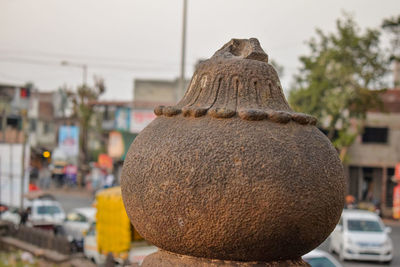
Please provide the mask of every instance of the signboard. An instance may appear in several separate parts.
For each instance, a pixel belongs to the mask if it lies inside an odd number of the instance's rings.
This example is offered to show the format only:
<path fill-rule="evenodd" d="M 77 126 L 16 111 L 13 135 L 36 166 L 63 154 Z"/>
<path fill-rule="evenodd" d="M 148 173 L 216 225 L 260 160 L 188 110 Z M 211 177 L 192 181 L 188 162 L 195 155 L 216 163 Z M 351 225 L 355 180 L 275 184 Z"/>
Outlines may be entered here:
<path fill-rule="evenodd" d="M 393 218 L 398 219 L 400 219 L 400 185 L 396 185 L 398 186 L 394 187 L 393 196 Z"/>
<path fill-rule="evenodd" d="M 58 147 L 64 152 L 66 156 L 70 157 L 74 157 L 78 156 L 79 150 L 79 128 L 76 126 L 61 126 L 59 130 L 59 145 Z"/>
<path fill-rule="evenodd" d="M 130 131 L 133 133 L 138 133 L 144 129 L 152 120 L 156 118 L 156 115 L 155 115 L 153 110 L 132 110 L 131 115 Z"/>
<path fill-rule="evenodd" d="M 108 155 L 113 158 L 118 158 L 122 157 L 125 151 L 124 147 L 124 143 L 123 138 L 121 133 L 117 131 L 111 131 L 109 134 L 108 151 Z"/>
<path fill-rule="evenodd" d="M 113 161 L 111 157 L 110 157 L 106 154 L 100 154 L 98 157 L 98 164 L 100 168 L 109 169 L 107 170 L 112 170 L 113 166 Z"/>
<path fill-rule="evenodd" d="M 395 167 L 395 178 L 396 180 L 400 181 L 400 163 L 397 163 Z"/>
<path fill-rule="evenodd" d="M 115 113 L 115 125 L 114 125 L 116 129 L 121 130 L 129 131 L 130 127 L 130 108 L 124 107 L 118 107 Z"/>
<path fill-rule="evenodd" d="M 131 144 L 137 135 L 137 134 L 132 133 L 125 131 L 112 131 L 109 133 L 108 148 L 108 156 L 116 160 L 124 160 Z"/>

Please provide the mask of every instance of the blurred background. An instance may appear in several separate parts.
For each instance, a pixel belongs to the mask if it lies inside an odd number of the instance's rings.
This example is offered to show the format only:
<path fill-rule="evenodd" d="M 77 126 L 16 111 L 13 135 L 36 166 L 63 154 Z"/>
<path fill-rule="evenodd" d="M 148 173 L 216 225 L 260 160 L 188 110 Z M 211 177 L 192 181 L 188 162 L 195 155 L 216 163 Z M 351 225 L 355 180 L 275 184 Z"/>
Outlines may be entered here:
<path fill-rule="evenodd" d="M 372 211 L 391 225 L 394 248 L 392 266 L 400 266 L 400 137 L 400 1 L 346 0 L 328 1 L 306 0 L 295 1 L 259 0 L 190 0 L 106 1 L 0 0 L 0 200 L 2 217 L 19 224 L 27 207 L 34 207 L 34 200 L 51 196 L 54 203 L 47 204 L 65 213 L 60 220 L 38 218 L 32 213 L 27 217 L 33 224 L 42 228 L 68 221 L 68 213 L 87 215 L 86 223 L 80 231 L 87 231 L 95 219 L 94 215 L 86 210 L 77 212 L 79 208 L 91 208 L 97 192 L 119 185 L 121 171 L 127 150 L 137 134 L 155 118 L 153 108 L 158 105 L 173 105 L 181 98 L 198 63 L 208 58 L 232 38 L 258 38 L 270 61 L 279 74 L 284 92 L 292 108 L 297 111 L 311 114 L 319 119 L 318 127 L 334 144 L 344 165 L 347 176 L 347 206 Z M 366 266 L 373 263 L 346 262 L 344 266 Z M 322 250 L 329 250 L 329 243 L 323 243 Z M 139 235 L 130 229 L 132 240 Z M 118 191 L 115 197 L 120 204 Z M 47 220 L 46 226 L 38 223 Z M 84 251 L 81 243 L 77 249 Z M 72 239 L 82 241 L 82 237 Z"/>

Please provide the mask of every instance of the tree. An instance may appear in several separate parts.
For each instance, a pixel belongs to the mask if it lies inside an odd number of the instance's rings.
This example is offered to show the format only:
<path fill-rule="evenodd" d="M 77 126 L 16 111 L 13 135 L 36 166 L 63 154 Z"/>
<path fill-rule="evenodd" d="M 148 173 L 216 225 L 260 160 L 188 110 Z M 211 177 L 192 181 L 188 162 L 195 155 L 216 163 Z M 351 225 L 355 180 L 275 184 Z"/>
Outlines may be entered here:
<path fill-rule="evenodd" d="M 101 78 L 95 77 L 95 83 L 93 87 L 84 84 L 78 87 L 76 93 L 69 92 L 69 97 L 73 104 L 73 114 L 78 120 L 79 125 L 80 129 L 79 138 L 79 149 L 78 172 L 78 184 L 82 185 L 83 178 L 87 171 L 87 164 L 89 159 L 88 144 L 88 135 L 90 128 L 90 124 L 92 117 L 94 113 L 94 107 L 90 103 L 91 101 L 98 100 L 99 96 L 105 92 L 105 87 L 104 80 Z"/>
<path fill-rule="evenodd" d="M 382 28 L 385 32 L 389 34 L 390 41 L 389 56 L 389 61 L 394 63 L 394 74 L 395 76 L 394 81 L 394 85 L 395 87 L 400 86 L 400 15 L 396 17 L 392 17 L 388 19 L 385 19 L 382 24 Z"/>
<path fill-rule="evenodd" d="M 390 52 L 390 59 L 392 60 L 396 60 L 400 61 L 400 15 L 396 17 L 392 17 L 384 20 L 382 24 L 382 28 L 388 33 L 391 35 L 390 38 L 390 45 L 391 43 Z"/>
<path fill-rule="evenodd" d="M 316 30 L 317 38 L 312 38 L 308 43 L 310 55 L 299 57 L 302 66 L 295 78 L 295 83 L 290 90 L 289 101 L 292 107 L 297 111 L 311 114 L 317 117 L 319 121 L 319 127 L 326 130 L 328 137 L 339 151 L 341 160 L 345 159 L 348 147 L 353 143 L 357 135 L 361 134 L 367 111 L 373 108 L 379 108 L 381 104 L 379 93 L 384 84 L 383 79 L 387 71 L 387 64 L 379 41 L 380 31 L 372 29 L 367 29 L 363 33 L 350 15 L 344 13 L 344 18 L 336 20 L 336 32 L 326 34 L 320 30 Z"/>

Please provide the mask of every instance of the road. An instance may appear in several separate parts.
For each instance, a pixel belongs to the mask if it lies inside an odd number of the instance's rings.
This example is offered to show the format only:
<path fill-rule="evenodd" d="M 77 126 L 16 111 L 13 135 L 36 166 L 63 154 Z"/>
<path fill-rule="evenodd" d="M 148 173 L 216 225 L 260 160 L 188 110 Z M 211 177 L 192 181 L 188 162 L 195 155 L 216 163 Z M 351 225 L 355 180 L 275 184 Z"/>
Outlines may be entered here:
<path fill-rule="evenodd" d="M 82 207 L 88 207 L 92 206 L 93 200 L 94 200 L 93 195 L 88 192 L 84 190 L 69 190 L 57 189 L 53 189 L 48 191 L 50 193 L 54 196 L 55 196 L 56 200 L 60 202 L 66 213 L 70 212 L 72 209 Z"/>
<path fill-rule="evenodd" d="M 70 212 L 72 209 L 80 207 L 88 207 L 92 206 L 93 200 L 94 199 L 83 196 L 76 196 L 72 197 L 67 195 L 60 195 L 56 196 L 56 198 L 61 204 L 63 207 L 66 213 Z"/>
<path fill-rule="evenodd" d="M 385 223 L 386 225 L 391 227 L 392 231 L 390 235 L 392 239 L 394 248 L 394 256 L 392 261 L 390 264 L 384 265 L 380 263 L 372 262 L 365 262 L 349 261 L 341 262 L 344 267 L 361 267 L 384 266 L 392 266 L 399 267 L 400 265 L 400 223 L 398 222 L 394 222 L 386 221 Z M 319 249 L 321 249 L 325 251 L 328 251 L 329 242 L 329 238 L 319 246 Z M 340 262 L 339 257 L 335 254 L 334 253 L 334 257 Z"/>

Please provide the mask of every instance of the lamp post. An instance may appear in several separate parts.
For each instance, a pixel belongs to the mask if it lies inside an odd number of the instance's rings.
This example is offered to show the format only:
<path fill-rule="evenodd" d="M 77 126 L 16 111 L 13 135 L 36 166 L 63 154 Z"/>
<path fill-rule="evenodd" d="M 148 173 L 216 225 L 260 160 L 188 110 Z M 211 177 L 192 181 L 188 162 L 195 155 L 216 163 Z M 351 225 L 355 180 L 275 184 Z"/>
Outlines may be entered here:
<path fill-rule="evenodd" d="M 80 142 L 79 140 L 78 165 L 78 171 L 77 182 L 80 186 L 82 185 L 83 177 L 83 172 L 82 170 L 85 163 L 86 158 L 83 151 L 85 146 L 83 143 L 83 139 L 86 139 L 84 135 L 83 134 L 82 125 L 79 119 L 80 130 L 79 137 Z M 83 74 L 82 79 L 83 77 L 83 86 L 86 86 L 87 82 L 87 65 L 85 64 L 73 63 L 66 61 L 62 61 L 61 64 L 63 66 L 69 66 L 82 68 Z M 82 158 L 84 159 L 82 163 Z"/>
<path fill-rule="evenodd" d="M 82 83 L 83 81 L 83 85 L 86 85 L 87 81 L 87 65 L 85 64 L 74 63 L 67 61 L 62 61 L 61 64 L 62 66 L 66 66 L 77 67 L 82 68 L 83 74 L 82 79 L 83 77 Z"/>
<path fill-rule="evenodd" d="M 178 101 L 182 96 L 185 90 L 185 66 L 186 46 L 186 34 L 187 14 L 187 0 L 183 0 L 183 8 L 182 29 L 181 50 L 181 61 L 180 76 L 179 83 L 176 95 L 176 101 Z"/>

